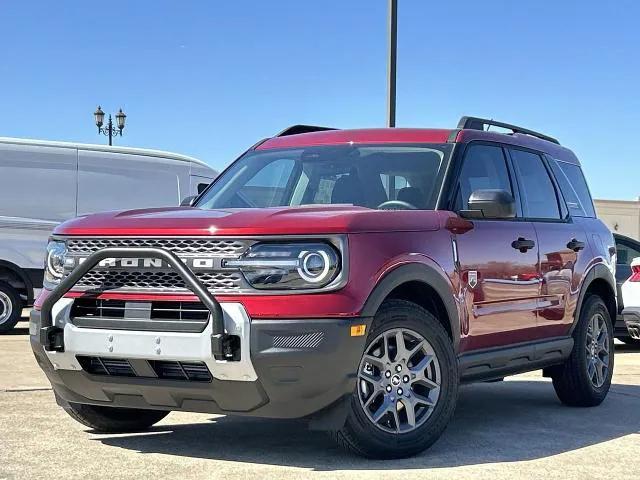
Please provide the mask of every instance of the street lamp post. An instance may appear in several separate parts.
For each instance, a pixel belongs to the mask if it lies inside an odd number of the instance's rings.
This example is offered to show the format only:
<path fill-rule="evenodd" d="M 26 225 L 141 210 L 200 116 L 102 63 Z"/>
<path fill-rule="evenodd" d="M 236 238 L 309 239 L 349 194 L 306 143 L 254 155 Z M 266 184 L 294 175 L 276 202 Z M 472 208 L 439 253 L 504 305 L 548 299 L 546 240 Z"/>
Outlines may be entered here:
<path fill-rule="evenodd" d="M 97 109 L 94 113 L 95 121 L 99 133 L 108 136 L 108 140 L 110 147 L 112 144 L 112 137 L 118 135 L 122 136 L 125 123 L 126 116 L 121 108 L 115 116 L 116 118 L 116 126 L 113 125 L 111 114 L 109 116 L 107 126 L 103 128 L 105 114 L 99 105 Z"/>
<path fill-rule="evenodd" d="M 388 34 L 389 36 L 388 40 L 389 44 L 388 49 L 389 56 L 388 61 L 388 100 L 387 104 L 388 122 L 388 127 L 395 127 L 396 121 L 396 74 L 397 52 L 397 0 L 389 0 Z"/>

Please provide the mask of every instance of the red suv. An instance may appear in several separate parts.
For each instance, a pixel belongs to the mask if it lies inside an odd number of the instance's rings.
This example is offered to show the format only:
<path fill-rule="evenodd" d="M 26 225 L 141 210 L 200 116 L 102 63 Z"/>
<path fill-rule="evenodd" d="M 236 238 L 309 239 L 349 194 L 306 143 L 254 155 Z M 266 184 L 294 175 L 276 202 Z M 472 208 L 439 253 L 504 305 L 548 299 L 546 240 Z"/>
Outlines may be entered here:
<path fill-rule="evenodd" d="M 333 431 L 338 442 L 356 453 L 376 458 L 395 458 L 416 454 L 436 441 L 452 417 L 460 383 L 491 380 L 542 368 L 564 404 L 590 407 L 602 402 L 610 387 L 614 359 L 612 318 L 616 318 L 615 245 L 611 234 L 596 215 L 577 157 L 552 138 L 517 126 L 465 116 L 456 129 L 387 129 L 341 130 L 299 125 L 258 143 L 227 168 L 212 185 L 187 207 L 101 213 L 73 220 L 58 226 L 47 248 L 45 289 L 31 316 L 31 343 L 37 359 L 53 386 L 58 403 L 75 419 L 101 433 L 146 429 L 174 410 L 285 418 L 307 418 L 312 428 Z"/>

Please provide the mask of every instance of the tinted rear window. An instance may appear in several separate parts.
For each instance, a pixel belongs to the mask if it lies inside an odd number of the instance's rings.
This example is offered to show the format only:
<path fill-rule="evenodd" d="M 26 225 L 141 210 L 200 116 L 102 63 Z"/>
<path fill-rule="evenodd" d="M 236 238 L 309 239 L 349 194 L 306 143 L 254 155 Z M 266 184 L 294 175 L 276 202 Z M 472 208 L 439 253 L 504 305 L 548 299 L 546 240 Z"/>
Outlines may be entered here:
<path fill-rule="evenodd" d="M 576 165 L 554 159 L 550 163 L 572 217 L 596 217 L 591 196 L 584 176 L 580 167 Z"/>

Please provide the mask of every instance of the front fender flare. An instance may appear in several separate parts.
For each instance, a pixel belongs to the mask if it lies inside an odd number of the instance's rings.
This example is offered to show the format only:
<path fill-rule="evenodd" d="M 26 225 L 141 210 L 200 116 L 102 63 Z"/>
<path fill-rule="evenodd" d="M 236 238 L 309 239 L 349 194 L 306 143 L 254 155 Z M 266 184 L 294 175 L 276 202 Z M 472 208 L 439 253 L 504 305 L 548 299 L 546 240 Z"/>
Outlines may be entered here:
<path fill-rule="evenodd" d="M 453 338 L 454 349 L 457 353 L 460 339 L 460 321 L 458 308 L 454 297 L 454 293 L 445 273 L 425 264 L 412 263 L 398 266 L 383 276 L 369 296 L 362 311 L 362 316 L 373 317 L 384 301 L 394 289 L 405 283 L 417 281 L 426 284 L 435 290 L 444 304 Z"/>

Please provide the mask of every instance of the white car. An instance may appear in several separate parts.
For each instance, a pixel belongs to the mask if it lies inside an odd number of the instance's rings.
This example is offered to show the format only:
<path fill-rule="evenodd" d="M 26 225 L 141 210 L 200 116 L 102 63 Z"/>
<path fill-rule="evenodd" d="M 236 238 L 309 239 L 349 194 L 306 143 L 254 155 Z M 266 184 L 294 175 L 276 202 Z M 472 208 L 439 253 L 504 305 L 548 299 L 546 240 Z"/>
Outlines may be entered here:
<path fill-rule="evenodd" d="M 630 336 L 635 340 L 640 341 L 640 257 L 632 259 L 631 266 L 631 276 L 622 284 L 621 291 L 624 301 L 624 307 L 622 314 Z"/>

